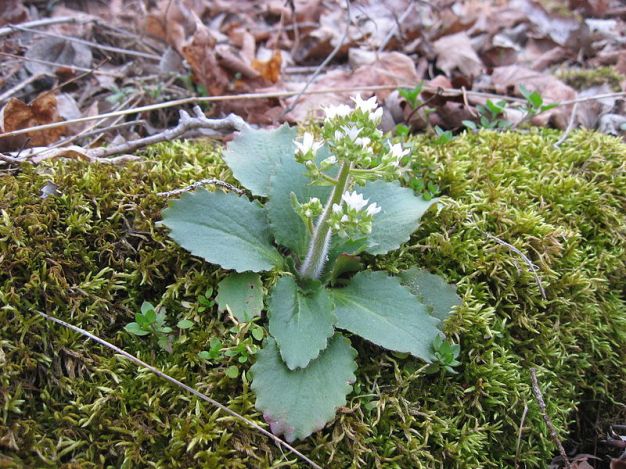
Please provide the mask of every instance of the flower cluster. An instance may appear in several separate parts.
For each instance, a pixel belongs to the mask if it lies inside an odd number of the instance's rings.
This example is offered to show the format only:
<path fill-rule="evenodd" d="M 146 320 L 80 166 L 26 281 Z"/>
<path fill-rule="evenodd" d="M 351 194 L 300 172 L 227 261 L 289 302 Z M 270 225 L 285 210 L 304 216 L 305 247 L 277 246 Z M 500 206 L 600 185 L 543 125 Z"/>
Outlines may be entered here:
<path fill-rule="evenodd" d="M 356 191 L 350 192 L 346 191 L 342 196 L 340 204 L 333 204 L 331 213 L 328 222 L 332 230 L 342 237 L 346 237 L 352 239 L 356 239 L 371 232 L 372 227 L 373 217 L 382 210 L 376 203 L 368 204 L 369 200 L 364 198 L 362 194 L 357 193 Z"/>

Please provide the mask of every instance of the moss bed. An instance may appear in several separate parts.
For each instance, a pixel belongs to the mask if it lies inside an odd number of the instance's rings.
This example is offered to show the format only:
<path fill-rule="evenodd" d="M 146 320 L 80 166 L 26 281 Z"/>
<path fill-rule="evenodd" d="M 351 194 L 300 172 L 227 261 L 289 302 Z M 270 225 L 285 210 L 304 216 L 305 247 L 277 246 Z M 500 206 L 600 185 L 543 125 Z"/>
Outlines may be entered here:
<path fill-rule="evenodd" d="M 574 132 L 558 150 L 552 147 L 559 135 L 546 130 L 525 135 L 488 133 L 461 136 L 443 147 L 414 139 L 414 176 L 429 170 L 444 195 L 440 210 L 431 210 L 410 242 L 391 256 L 365 259 L 369 266 L 394 272 L 418 264 L 457 283 L 464 302 L 447 321 L 445 331 L 462 346 L 460 373 L 425 375 L 421 361 L 394 356 L 362 341 L 352 341 L 359 349 L 358 382 L 334 422 L 296 447 L 326 467 L 513 467 L 546 467 L 556 452 L 531 391 L 529 369 L 536 367 L 550 415 L 568 449 L 593 451 L 594 437 L 611 423 L 626 423 L 626 146 L 616 139 L 592 133 Z M 214 309 L 199 312 L 198 297 L 221 279 L 225 272 L 187 254 L 168 239 L 166 230 L 154 225 L 167 201 L 154 193 L 179 188 L 206 176 L 233 181 L 215 143 L 174 143 L 149 148 L 143 160 L 121 166 L 95 165 L 77 161 L 52 162 L 0 177 L 0 411 L 0 467 L 305 467 L 260 434 L 108 350 L 35 314 L 39 310 L 81 327 L 121 347 L 260 423 L 246 374 L 249 364 L 238 365 L 243 374 L 234 380 L 224 373 L 237 357 L 206 363 L 196 356 L 216 336 L 229 345 L 249 339 Z M 194 327 L 179 334 L 171 354 L 158 349 L 155 339 L 133 337 L 123 330 L 144 300 L 166 305 L 170 326 L 183 317 L 195 321 Z M 490 237 L 489 233 L 514 246 L 535 262 L 547 299 L 543 299 L 535 278 L 519 255 Z M 63 194 L 40 199 L 40 189 L 51 180 Z"/>

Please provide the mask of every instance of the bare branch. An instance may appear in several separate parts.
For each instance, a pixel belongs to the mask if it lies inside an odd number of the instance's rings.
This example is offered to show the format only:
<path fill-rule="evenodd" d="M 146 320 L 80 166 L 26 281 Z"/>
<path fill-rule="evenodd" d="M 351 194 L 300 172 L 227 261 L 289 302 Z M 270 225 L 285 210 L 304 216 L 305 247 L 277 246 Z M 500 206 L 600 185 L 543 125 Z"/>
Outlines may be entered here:
<path fill-rule="evenodd" d="M 540 408 L 540 411 L 545 422 L 549 430 L 551 438 L 557 447 L 565 465 L 566 469 L 571 469 L 571 465 L 564 448 L 558 436 L 558 433 L 546 411 L 546 405 L 538 383 L 535 367 L 530 369 L 532 385 L 532 389 L 536 400 Z"/>
<path fill-rule="evenodd" d="M 135 364 L 148 370 L 158 376 L 181 388 L 242 422 L 258 431 L 272 440 L 278 445 L 290 451 L 314 468 L 321 469 L 319 465 L 301 453 L 286 442 L 245 417 L 206 395 L 170 376 L 158 369 L 137 358 L 124 350 L 78 327 L 56 318 L 48 315 L 42 312 L 37 313 L 49 321 L 54 322 L 72 330 L 106 347 L 123 356 Z"/>

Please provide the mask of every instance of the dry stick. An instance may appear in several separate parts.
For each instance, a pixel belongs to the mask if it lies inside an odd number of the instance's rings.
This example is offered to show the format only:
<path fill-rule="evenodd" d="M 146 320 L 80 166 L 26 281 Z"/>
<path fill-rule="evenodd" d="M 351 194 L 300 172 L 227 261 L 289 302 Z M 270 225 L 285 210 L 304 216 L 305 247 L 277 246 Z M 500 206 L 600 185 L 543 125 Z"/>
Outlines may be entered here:
<path fill-rule="evenodd" d="M 576 119 L 576 114 L 578 106 L 578 103 L 575 103 L 571 112 L 571 115 L 566 129 L 558 140 L 553 145 L 553 147 L 558 149 L 561 144 L 565 141 L 574 127 Z"/>
<path fill-rule="evenodd" d="M 538 274 L 538 269 L 530 259 L 522 252 L 514 246 L 488 233 L 484 232 L 487 237 L 508 248 L 520 256 L 529 267 L 534 277 L 543 298 L 546 300 L 547 296 L 542 284 L 541 280 Z"/>
<path fill-rule="evenodd" d="M 20 27 L 31 27 L 31 28 L 48 26 L 58 24 L 65 23 L 69 23 L 86 22 L 75 17 L 69 17 L 65 17 L 51 18 L 36 20 L 30 22 L 20 23 Z M 0 37 L 11 34 L 15 30 L 12 28 L 16 25 L 9 25 L 0 29 Z"/>
<path fill-rule="evenodd" d="M 15 59 L 32 62 L 59 68 L 65 68 L 83 72 L 85 72 L 102 75 L 109 76 L 116 78 L 126 78 L 126 75 L 103 71 L 95 69 L 91 69 L 77 66 L 54 62 L 22 56 L 4 52 L 0 52 L 0 55 L 5 56 L 11 57 Z"/>
<path fill-rule="evenodd" d="M 527 403 L 525 403 L 520 423 L 518 435 L 516 443 L 515 459 L 514 464 L 515 469 L 518 469 L 519 454 L 523 429 L 523 427 L 528 410 L 528 407 Z"/>
<path fill-rule="evenodd" d="M 344 43 L 348 35 L 350 26 L 352 21 L 350 6 L 350 0 L 346 0 L 346 9 L 347 21 L 345 30 L 337 45 L 335 47 L 322 63 L 321 63 L 302 89 L 294 98 L 291 105 L 286 108 L 280 116 L 284 116 L 293 110 L 301 96 L 307 91 L 309 87 L 322 71 L 332 60 L 343 46 Z"/>
<path fill-rule="evenodd" d="M 196 130 L 200 129 L 204 130 L 223 131 L 241 130 L 249 126 L 241 117 L 234 114 L 230 114 L 226 117 L 221 119 L 208 119 L 199 107 L 195 106 L 193 110 L 195 117 L 191 117 L 186 111 L 180 110 L 180 119 L 177 126 L 151 136 L 131 141 L 118 145 L 108 147 L 92 149 L 88 152 L 95 158 L 105 158 L 116 154 L 125 153 L 130 153 L 142 147 L 161 142 L 175 139 L 181 136 L 190 130 Z"/>
<path fill-rule="evenodd" d="M 161 192 L 155 194 L 159 196 L 168 197 L 173 196 L 199 188 L 206 185 L 214 185 L 226 188 L 240 195 L 246 192 L 224 181 L 214 178 L 208 179 L 203 179 L 193 183 L 185 187 L 169 191 Z"/>
<path fill-rule="evenodd" d="M 162 59 L 158 56 L 153 54 L 149 54 L 137 51 L 98 44 L 98 43 L 68 36 L 42 31 L 32 29 L 18 25 L 9 26 L 17 31 L 29 32 L 44 36 L 60 39 L 84 45 L 106 51 L 144 58 L 159 61 Z"/>
<path fill-rule="evenodd" d="M 542 416 L 549 430 L 551 438 L 557 447 L 567 469 L 571 469 L 571 465 L 564 448 L 559 439 L 557 431 L 548 415 L 547 416 L 546 405 L 539 387 L 535 368 L 531 368 L 530 370 L 533 392 L 540 409 Z"/>
<path fill-rule="evenodd" d="M 248 425 L 274 441 L 278 445 L 292 452 L 312 467 L 318 469 L 322 469 L 320 466 L 297 450 L 286 442 L 263 428 L 257 424 L 215 400 L 191 387 L 172 377 L 116 346 L 78 327 L 56 318 L 48 315 L 42 312 L 37 313 L 49 321 L 54 322 L 72 330 L 106 347 L 123 356 L 134 363 L 145 368 L 156 375 L 170 382 L 216 407 L 226 413 Z"/>

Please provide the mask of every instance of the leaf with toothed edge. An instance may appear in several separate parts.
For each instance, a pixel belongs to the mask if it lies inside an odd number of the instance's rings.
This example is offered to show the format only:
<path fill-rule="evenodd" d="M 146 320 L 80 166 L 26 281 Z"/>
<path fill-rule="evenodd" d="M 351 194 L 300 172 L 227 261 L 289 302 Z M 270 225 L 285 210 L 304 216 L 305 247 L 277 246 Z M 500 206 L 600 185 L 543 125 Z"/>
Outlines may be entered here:
<path fill-rule="evenodd" d="M 457 293 L 455 285 L 447 283 L 441 276 L 433 274 L 425 270 L 416 267 L 400 272 L 399 276 L 401 284 L 403 285 L 423 303 L 427 306 L 429 314 L 443 321 L 450 315 L 454 307 L 460 305 L 462 301 Z"/>
<path fill-rule="evenodd" d="M 244 128 L 227 147 L 224 153 L 224 160 L 232 171 L 235 178 L 253 194 L 259 196 L 268 196 L 270 179 L 276 169 L 286 162 L 294 159 L 295 149 L 294 139 L 296 138 L 297 129 L 284 125 L 277 129 L 269 130 L 262 129 Z"/>
<path fill-rule="evenodd" d="M 427 314 L 427 307 L 423 304 L 403 286 L 398 278 L 389 276 L 383 272 L 366 271 L 357 273 L 351 280 L 347 287 L 329 290 L 334 299 L 337 318 L 336 327 L 348 331 L 389 350 L 409 353 L 428 362 L 432 361 L 432 342 L 439 333 L 437 327 L 439 320 Z"/>
<path fill-rule="evenodd" d="M 309 286 L 309 291 L 305 292 L 300 290 L 293 277 L 282 277 L 272 290 L 269 306 L 269 332 L 276 339 L 283 359 L 289 369 L 304 368 L 326 348 L 328 340 L 334 333 L 334 325 L 336 318 L 332 302 L 325 288 L 319 283 Z"/>
<path fill-rule="evenodd" d="M 291 371 L 283 362 L 274 340 L 269 338 L 257 355 L 256 362 L 251 369 L 253 373 L 252 388 L 256 395 L 256 408 L 263 413 L 265 420 L 269 423 L 272 433 L 278 436 L 282 434 L 288 442 L 305 438 L 314 432 L 322 429 L 335 415 L 337 409 L 346 404 L 346 396 L 351 392 L 357 366 L 355 361 L 356 351 L 352 348 L 348 339 L 338 333 L 330 340 L 327 348 L 305 368 Z"/>
<path fill-rule="evenodd" d="M 265 210 L 257 203 L 231 193 L 200 191 L 185 193 L 180 199 L 171 202 L 169 207 L 164 210 L 162 224 L 170 228 L 170 236 L 182 247 L 207 261 L 238 272 L 251 271 L 257 272 L 271 270 L 274 266 L 282 266 L 283 258 L 273 245 L 270 231 L 266 218 Z"/>
<path fill-rule="evenodd" d="M 409 240 L 412 233 L 418 228 L 420 217 L 438 200 L 434 199 L 427 201 L 414 195 L 412 190 L 401 187 L 398 183 L 381 181 L 367 182 L 364 186 L 355 188 L 370 203 L 376 203 L 382 210 L 373 217 L 372 231 L 368 238 L 368 247 L 364 250 L 373 255 L 383 254 L 399 248 L 401 244 Z"/>

